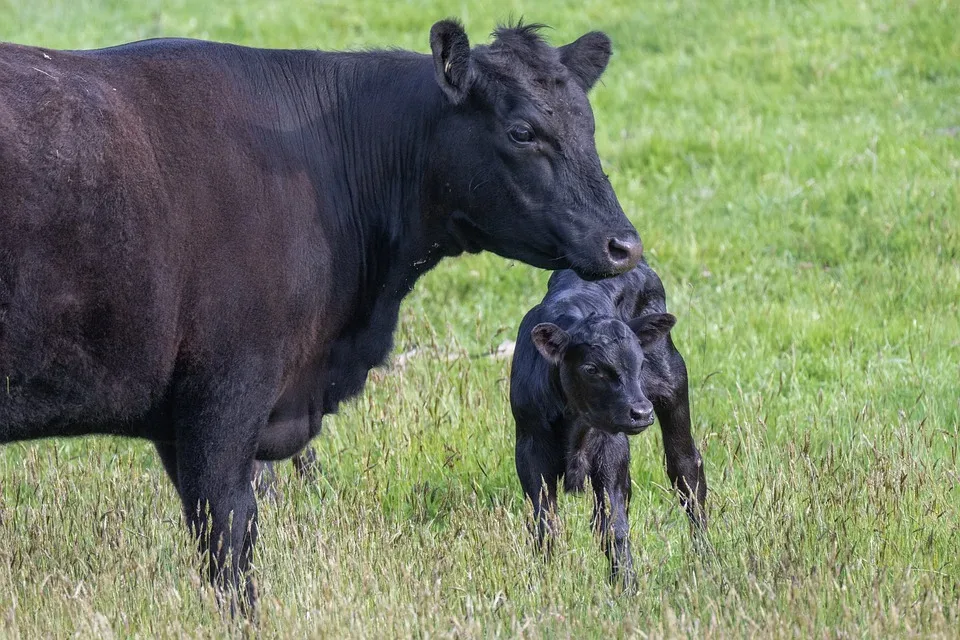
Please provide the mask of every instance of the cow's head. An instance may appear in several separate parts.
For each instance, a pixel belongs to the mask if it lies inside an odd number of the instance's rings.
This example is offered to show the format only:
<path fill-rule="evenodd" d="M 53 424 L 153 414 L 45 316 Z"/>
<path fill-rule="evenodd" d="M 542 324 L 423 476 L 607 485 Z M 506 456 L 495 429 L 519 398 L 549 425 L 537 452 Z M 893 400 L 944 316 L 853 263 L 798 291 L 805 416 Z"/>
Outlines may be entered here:
<path fill-rule="evenodd" d="M 437 81 L 448 104 L 434 138 L 425 184 L 429 210 L 442 218 L 447 235 L 455 250 L 475 251 L 486 250 L 545 269 L 571 268 L 584 279 L 595 279 L 619 274 L 633 268 L 642 255 L 642 243 L 636 231 L 627 219 L 600 164 L 594 141 L 594 117 L 586 93 L 598 80 L 611 55 L 611 42 L 604 33 L 592 32 L 565 46 L 554 48 L 539 38 L 536 25 L 497 29 L 493 44 L 471 48 L 461 24 L 449 20 L 436 23 L 431 30 L 431 45 Z"/>
<path fill-rule="evenodd" d="M 532 340 L 542 356 L 558 367 L 560 380 L 568 406 L 591 427 L 613 433 L 635 434 L 641 432 L 653 422 L 653 405 L 644 392 L 643 377 L 644 349 L 668 334 L 677 319 L 668 313 L 653 313 L 636 318 L 626 323 L 610 318 L 591 316 L 577 323 L 567 331 L 551 323 L 537 324 L 532 331 Z"/>

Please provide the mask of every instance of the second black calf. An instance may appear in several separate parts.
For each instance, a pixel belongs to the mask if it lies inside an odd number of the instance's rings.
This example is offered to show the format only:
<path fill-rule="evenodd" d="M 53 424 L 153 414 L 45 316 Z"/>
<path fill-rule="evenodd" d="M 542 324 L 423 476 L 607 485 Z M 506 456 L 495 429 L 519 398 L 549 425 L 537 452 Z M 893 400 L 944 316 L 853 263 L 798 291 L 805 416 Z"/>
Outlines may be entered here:
<path fill-rule="evenodd" d="M 594 524 L 610 562 L 612 577 L 628 585 L 635 580 L 630 550 L 628 512 L 631 491 L 629 436 L 639 433 L 652 424 L 655 413 L 661 425 L 668 475 L 696 529 L 707 525 L 704 509 L 707 487 L 702 461 L 691 434 L 686 365 L 668 333 L 677 319 L 667 313 L 662 281 L 644 261 L 634 271 L 597 282 L 583 281 L 570 271 L 558 271 L 551 277 L 545 299 L 525 316 L 519 330 L 511 376 L 510 399 L 516 425 L 516 465 L 520 482 L 533 507 L 535 534 L 548 551 L 555 524 L 557 487 L 561 476 L 566 491 L 580 491 L 588 477 L 595 497 Z"/>

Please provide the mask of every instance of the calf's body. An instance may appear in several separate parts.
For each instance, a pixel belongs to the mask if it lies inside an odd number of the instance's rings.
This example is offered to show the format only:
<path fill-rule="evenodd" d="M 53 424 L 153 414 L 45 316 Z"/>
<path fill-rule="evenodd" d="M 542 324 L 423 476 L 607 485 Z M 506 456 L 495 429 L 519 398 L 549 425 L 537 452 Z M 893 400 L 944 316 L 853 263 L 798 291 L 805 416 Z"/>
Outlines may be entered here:
<path fill-rule="evenodd" d="M 595 497 L 594 523 L 611 563 L 612 574 L 629 583 L 634 576 L 629 545 L 628 507 L 631 493 L 629 435 L 641 432 L 652 423 L 654 411 L 662 428 L 668 474 L 694 526 L 704 528 L 707 487 L 702 460 L 691 434 L 687 375 L 684 362 L 668 333 L 675 319 L 667 313 L 661 280 L 643 260 L 633 271 L 600 282 L 586 282 L 571 271 L 560 271 L 551 276 L 545 298 L 524 317 L 519 330 L 511 373 L 510 400 L 516 424 L 516 468 L 523 489 L 532 504 L 536 538 L 549 546 L 555 517 L 558 483 L 562 476 L 565 490 L 580 491 L 589 477 Z"/>

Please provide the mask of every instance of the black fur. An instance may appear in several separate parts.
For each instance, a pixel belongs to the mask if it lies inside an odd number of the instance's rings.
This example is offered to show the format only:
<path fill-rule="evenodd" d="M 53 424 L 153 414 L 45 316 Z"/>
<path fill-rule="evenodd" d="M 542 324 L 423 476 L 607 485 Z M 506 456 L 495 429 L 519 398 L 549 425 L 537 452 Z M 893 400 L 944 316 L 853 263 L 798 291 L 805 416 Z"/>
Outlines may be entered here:
<path fill-rule="evenodd" d="M 516 425 L 516 468 L 524 491 L 533 504 L 536 539 L 549 548 L 556 511 L 558 480 L 563 477 L 565 491 L 581 491 L 589 476 L 595 496 L 594 522 L 611 563 L 611 575 L 629 585 L 635 580 L 629 545 L 628 511 L 631 489 L 629 473 L 630 450 L 627 436 L 641 432 L 652 423 L 654 410 L 662 428 L 668 474 L 696 528 L 706 527 L 705 505 L 707 486 L 702 461 L 691 435 L 687 376 L 684 361 L 668 334 L 676 319 L 667 313 L 662 282 L 644 260 L 632 271 L 600 282 L 586 282 L 571 271 L 560 271 L 551 276 L 545 298 L 524 317 L 519 330 L 511 375 L 510 398 Z"/>
<path fill-rule="evenodd" d="M 400 303 L 420 276 L 444 257 L 485 249 L 544 268 L 573 268 L 587 278 L 606 277 L 634 267 L 642 247 L 601 170 L 594 144 L 592 112 L 582 86 L 568 81 L 588 49 L 562 65 L 559 52 L 525 29 L 504 30 L 491 45 L 471 48 L 459 23 L 444 20 L 431 31 L 432 56 L 400 51 L 341 53 L 258 49 L 189 40 L 154 40 L 94 51 L 59 51 L 0 44 L 0 419 L 0 443 L 47 437 L 107 433 L 152 439 L 182 499 L 189 526 L 211 552 L 210 574 L 215 583 L 245 592 L 244 602 L 253 603 L 252 586 L 238 581 L 250 561 L 256 534 L 256 502 L 250 482 L 255 460 L 285 459 L 301 450 L 320 429 L 322 416 L 362 389 L 369 369 L 383 361 L 390 349 Z M 532 142 L 511 138 L 521 122 L 536 134 Z"/>

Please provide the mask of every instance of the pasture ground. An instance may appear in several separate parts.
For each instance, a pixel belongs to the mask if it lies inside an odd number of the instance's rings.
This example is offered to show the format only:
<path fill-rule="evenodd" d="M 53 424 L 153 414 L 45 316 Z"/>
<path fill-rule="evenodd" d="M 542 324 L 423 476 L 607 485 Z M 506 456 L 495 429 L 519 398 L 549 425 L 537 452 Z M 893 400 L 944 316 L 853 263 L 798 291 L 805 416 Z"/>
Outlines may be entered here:
<path fill-rule="evenodd" d="M 667 490 L 657 427 L 633 440 L 632 538 L 639 571 L 639 594 L 625 598 L 607 586 L 604 561 L 588 528 L 590 503 L 583 495 L 561 501 L 564 528 L 552 563 L 535 562 L 524 528 L 526 510 L 513 469 L 513 428 L 506 397 L 509 361 L 471 357 L 512 338 L 523 313 L 543 295 L 547 274 L 485 254 L 447 262 L 423 279 L 403 308 L 396 351 L 421 350 L 406 366 L 376 372 L 364 395 L 328 422 L 317 443 L 324 477 L 307 485 L 281 464 L 278 501 L 262 504 L 258 562 L 263 637 L 903 637 L 957 637 L 960 632 L 960 111 L 960 6 L 953 1 L 867 2 L 565 0 L 551 3 L 351 0 L 340 5 L 315 1 L 0 0 L 0 39 L 56 47 L 91 47 L 162 35 L 180 35 L 275 47 L 342 48 L 396 45 L 426 51 L 431 21 L 453 14 L 463 18 L 475 43 L 484 40 L 496 21 L 519 16 L 552 24 L 551 41 L 562 44 L 590 29 L 605 29 L 615 41 L 615 56 L 594 98 L 600 153 L 624 207 L 639 228 L 680 321 L 673 335 L 690 368 L 695 430 L 710 478 L 711 553 L 695 554 L 685 519 Z M 0 452 L 0 636 L 218 637 L 225 628 L 201 580 L 174 493 L 148 444 L 107 438 L 9 445 Z"/>

